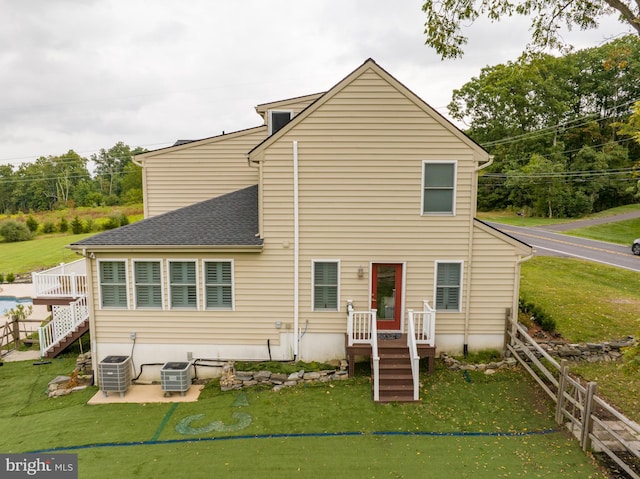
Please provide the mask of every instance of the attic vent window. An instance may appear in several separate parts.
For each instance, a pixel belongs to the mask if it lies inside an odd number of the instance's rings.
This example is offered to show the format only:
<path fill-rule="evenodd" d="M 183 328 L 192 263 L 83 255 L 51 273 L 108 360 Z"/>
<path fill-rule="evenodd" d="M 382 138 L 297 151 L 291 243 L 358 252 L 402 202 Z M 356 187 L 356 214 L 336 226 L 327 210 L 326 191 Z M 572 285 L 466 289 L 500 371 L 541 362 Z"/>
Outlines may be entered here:
<path fill-rule="evenodd" d="M 293 111 L 269 111 L 269 133 L 270 135 L 275 133 L 286 125 L 293 117 Z"/>

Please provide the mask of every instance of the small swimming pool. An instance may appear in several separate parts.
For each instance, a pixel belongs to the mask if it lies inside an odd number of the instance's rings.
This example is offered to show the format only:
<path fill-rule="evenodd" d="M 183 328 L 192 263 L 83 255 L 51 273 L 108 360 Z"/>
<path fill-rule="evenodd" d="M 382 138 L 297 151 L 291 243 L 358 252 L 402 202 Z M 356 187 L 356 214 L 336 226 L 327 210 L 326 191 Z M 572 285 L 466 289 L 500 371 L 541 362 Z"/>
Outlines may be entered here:
<path fill-rule="evenodd" d="M 12 309 L 19 304 L 22 304 L 26 306 L 32 305 L 32 298 L 20 298 L 13 296 L 0 296 L 0 316 L 5 315 L 6 311 L 8 311 Z"/>

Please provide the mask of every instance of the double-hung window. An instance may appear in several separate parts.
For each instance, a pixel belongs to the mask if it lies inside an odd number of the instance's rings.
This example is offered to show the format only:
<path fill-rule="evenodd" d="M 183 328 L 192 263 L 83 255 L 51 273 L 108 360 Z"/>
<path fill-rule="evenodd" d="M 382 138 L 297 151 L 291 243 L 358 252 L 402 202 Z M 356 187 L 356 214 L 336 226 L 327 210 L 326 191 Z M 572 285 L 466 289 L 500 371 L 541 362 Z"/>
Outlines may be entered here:
<path fill-rule="evenodd" d="M 128 308 L 127 293 L 127 288 L 126 265 L 125 261 L 99 261 L 100 298 L 102 308 Z"/>
<path fill-rule="evenodd" d="M 433 162 L 423 161 L 422 196 L 422 213 L 427 215 L 432 214 L 455 214 L 455 196 L 456 166 L 456 162 Z"/>
<path fill-rule="evenodd" d="M 338 311 L 338 296 L 338 261 L 313 261 L 313 307 L 314 311 L 323 311 L 321 310 Z"/>
<path fill-rule="evenodd" d="M 233 308 L 233 294 L 232 261 L 204 261 L 205 295 L 206 309 L 222 309 L 229 310 Z"/>
<path fill-rule="evenodd" d="M 136 309 L 147 308 L 162 309 L 162 294 L 161 271 L 161 265 L 160 261 L 134 261 L 134 267 L 135 289 Z"/>
<path fill-rule="evenodd" d="M 435 302 L 437 311 L 461 311 L 461 305 L 462 262 L 436 262 L 436 300 Z"/>
<path fill-rule="evenodd" d="M 170 300 L 171 308 L 192 309 L 197 309 L 197 304 L 196 261 L 169 261 Z"/>

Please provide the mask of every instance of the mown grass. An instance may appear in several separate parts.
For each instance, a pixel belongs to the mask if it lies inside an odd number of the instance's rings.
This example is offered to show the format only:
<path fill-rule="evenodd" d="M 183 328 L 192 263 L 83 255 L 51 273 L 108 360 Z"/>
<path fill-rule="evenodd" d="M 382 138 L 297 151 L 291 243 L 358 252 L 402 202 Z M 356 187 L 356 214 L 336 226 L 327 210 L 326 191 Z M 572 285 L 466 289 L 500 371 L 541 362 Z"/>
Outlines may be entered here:
<path fill-rule="evenodd" d="M 518 226 L 532 227 L 564 223 L 569 223 L 577 221 L 613 216 L 621 214 L 640 210 L 640 204 L 633 204 L 619 207 L 596 213 L 580 218 L 553 218 L 531 217 L 524 217 L 518 216 L 516 211 L 509 210 L 485 212 L 478 212 L 477 216 L 482 220 L 496 222 Z"/>
<path fill-rule="evenodd" d="M 64 262 L 72 262 L 79 258 L 75 253 L 65 247 L 69 244 L 101 232 L 111 216 L 119 212 L 127 216 L 128 221 L 132 223 L 143 219 L 142 205 L 128 205 L 130 206 L 80 208 L 33 213 L 32 215 L 39 224 L 38 233 L 32 240 L 14 243 L 0 243 L 0 273 L 7 274 L 22 275 L 52 267 Z M 41 230 L 45 222 L 50 222 L 58 225 L 62 218 L 66 219 L 69 225 L 76 215 L 83 221 L 89 220 L 93 221 L 96 230 L 89 233 L 79 234 L 62 233 L 42 234 Z M 23 221 L 31 215 L 21 213 L 12 215 L 0 215 L 0 222 L 7 219 Z"/>
<path fill-rule="evenodd" d="M 593 363 L 581 362 L 579 363 L 573 363 L 570 367 L 571 371 L 590 381 L 594 381 L 598 383 L 598 394 L 604 396 L 613 405 L 619 410 L 623 411 L 625 415 L 636 422 L 640 423 L 640 378 L 638 373 L 625 373 L 620 367 L 620 363 L 613 363 L 603 362 Z"/>
<path fill-rule="evenodd" d="M 439 366 L 434 375 L 422 377 L 422 404 L 377 404 L 372 401 L 368 376 L 333 383 L 309 384 L 274 392 L 268 389 L 221 392 L 213 382 L 204 389 L 198 402 L 173 404 L 118 404 L 90 406 L 85 403 L 97 391 L 95 387 L 55 399 L 46 398 L 46 383 L 58 374 L 67 373 L 74 367 L 74 356 L 37 367 L 28 362 L 6 363 L 0 370 L 0 450 L 6 453 L 59 449 L 79 455 L 79 477 L 288 477 L 464 477 L 485 478 L 506 477 L 605 478 L 593 462 L 564 431 L 527 435 L 497 435 L 497 433 L 542 431 L 555 428 L 549 403 L 541 396 L 536 384 L 524 373 L 515 369 L 488 376 L 472 370 L 467 377 Z M 175 426 L 200 413 L 205 415 L 191 422 L 192 428 L 214 423 L 230 426 L 219 431 L 192 434 Z M 233 430 L 238 411 L 252 419 L 246 428 Z"/>
<path fill-rule="evenodd" d="M 630 248 L 633 240 L 640 237 L 640 218 L 625 220 L 617 222 L 598 225 L 563 231 L 565 234 L 614 243 L 624 245 Z"/>
<path fill-rule="evenodd" d="M 623 338 L 632 335 L 640 335 L 640 290 L 638 286 L 637 272 L 630 271 L 575 259 L 547 257 L 537 257 L 522 264 L 521 295 L 541 307 L 556 320 L 558 333 L 571 342 L 598 342 Z M 616 406 L 622 413 L 636 421 L 640 421 L 640 374 L 629 375 L 624 373 L 620 362 L 580 363 L 571 364 L 571 371 L 590 381 L 597 381 L 599 389 L 599 394 Z"/>
<path fill-rule="evenodd" d="M 95 234 L 95 233 L 74 235 L 66 235 L 36 236 L 33 240 L 14 243 L 0 243 L 0 272 L 5 273 L 24 274 L 48 268 L 60 264 L 74 261 L 81 258 L 65 246 L 69 244 Z"/>
<path fill-rule="evenodd" d="M 555 319 L 558 331 L 570 342 L 592 342 L 622 338 L 640 331 L 640 291 L 636 272 L 582 260 L 539 256 L 523 263 L 521 271 L 521 296 L 541 307 Z"/>

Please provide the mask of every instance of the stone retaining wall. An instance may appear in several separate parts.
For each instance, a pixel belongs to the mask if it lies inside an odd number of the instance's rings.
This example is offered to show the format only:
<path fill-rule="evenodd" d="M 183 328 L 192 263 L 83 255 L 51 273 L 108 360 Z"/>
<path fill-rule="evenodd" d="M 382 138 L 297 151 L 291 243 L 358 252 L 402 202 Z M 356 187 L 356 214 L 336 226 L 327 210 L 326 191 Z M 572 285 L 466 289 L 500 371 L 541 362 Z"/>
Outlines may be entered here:
<path fill-rule="evenodd" d="M 220 378 L 220 386 L 222 391 L 226 391 L 258 385 L 263 385 L 271 387 L 275 392 L 285 387 L 291 387 L 302 383 L 319 382 L 327 382 L 348 379 L 348 368 L 346 360 L 341 360 L 339 368 L 331 370 L 326 370 L 309 372 L 302 370 L 290 374 L 278 373 L 273 373 L 267 370 L 257 371 L 236 371 L 232 361 L 224 365 L 222 375 Z"/>
<path fill-rule="evenodd" d="M 573 361 L 585 361 L 592 362 L 605 361 L 607 362 L 619 360 L 622 356 L 621 349 L 632 345 L 634 341 L 634 337 L 630 336 L 620 340 L 595 343 L 576 344 L 552 340 L 536 341 L 544 350 L 552 356 Z"/>

